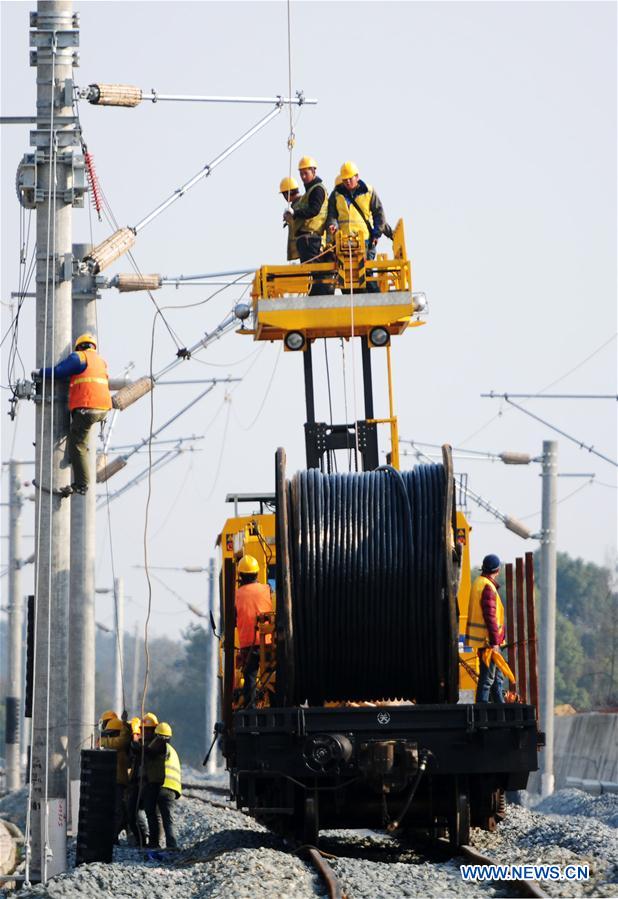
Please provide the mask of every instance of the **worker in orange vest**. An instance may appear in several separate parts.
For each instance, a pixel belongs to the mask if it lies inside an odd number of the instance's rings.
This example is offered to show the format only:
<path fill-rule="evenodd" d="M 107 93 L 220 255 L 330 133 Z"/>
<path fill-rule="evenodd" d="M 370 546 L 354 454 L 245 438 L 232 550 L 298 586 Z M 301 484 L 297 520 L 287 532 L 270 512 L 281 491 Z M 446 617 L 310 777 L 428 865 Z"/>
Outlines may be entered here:
<path fill-rule="evenodd" d="M 256 559 L 249 555 L 244 555 L 238 564 L 239 582 L 235 597 L 236 619 L 240 650 L 239 663 L 244 675 L 243 702 L 245 707 L 254 704 L 259 660 L 259 637 L 257 621 L 258 614 L 273 612 L 270 587 L 266 584 L 258 583 L 259 565 Z M 272 638 L 269 633 L 265 638 L 267 643 L 271 642 Z"/>
<path fill-rule="evenodd" d="M 93 425 L 104 420 L 112 406 L 108 380 L 107 364 L 97 351 L 97 338 L 88 332 L 77 338 L 73 352 L 53 368 L 40 369 L 32 374 L 36 380 L 53 377 L 57 379 L 69 379 L 69 409 L 71 413 L 71 421 L 68 439 L 68 452 L 73 470 L 73 481 L 70 488 L 65 488 L 60 492 L 67 497 L 70 493 L 86 494 L 90 481 L 89 448 L 89 434 Z"/>

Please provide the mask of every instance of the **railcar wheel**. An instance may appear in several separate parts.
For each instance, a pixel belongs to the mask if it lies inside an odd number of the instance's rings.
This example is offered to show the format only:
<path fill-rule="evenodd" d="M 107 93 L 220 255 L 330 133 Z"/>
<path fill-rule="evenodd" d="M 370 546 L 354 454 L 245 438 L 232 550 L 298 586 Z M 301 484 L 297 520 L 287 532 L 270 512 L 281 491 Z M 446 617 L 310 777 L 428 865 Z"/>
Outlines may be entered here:
<path fill-rule="evenodd" d="M 452 847 L 456 849 L 463 845 L 468 844 L 470 839 L 470 810 L 469 791 L 467 783 L 463 778 L 455 778 L 454 793 L 452 801 L 452 810 L 448 817 L 448 825 L 449 841 Z"/>

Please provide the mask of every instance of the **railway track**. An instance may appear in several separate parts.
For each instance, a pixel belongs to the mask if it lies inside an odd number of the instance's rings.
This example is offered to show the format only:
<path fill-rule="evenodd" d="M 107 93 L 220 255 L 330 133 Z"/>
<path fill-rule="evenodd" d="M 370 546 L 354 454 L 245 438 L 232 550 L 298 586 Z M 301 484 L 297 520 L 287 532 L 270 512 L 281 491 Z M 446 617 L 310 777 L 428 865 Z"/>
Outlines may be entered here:
<path fill-rule="evenodd" d="M 384 863 L 405 862 L 405 856 L 413 851 L 426 861 L 444 861 L 460 858 L 470 863 L 485 866 L 496 866 L 500 863 L 479 852 L 471 846 L 465 845 L 455 851 L 444 838 L 411 844 L 396 844 L 371 848 L 356 845 L 351 841 L 333 840 L 326 836 L 321 847 L 297 844 L 290 845 L 289 851 L 300 856 L 310 864 L 323 882 L 329 899 L 347 899 L 349 892 L 345 884 L 329 862 L 342 858 L 353 858 L 370 862 Z M 497 881 L 504 896 L 531 897 L 535 899 L 544 899 L 547 895 L 537 882 L 524 880 Z M 213 807 L 239 811 L 226 804 L 204 794 L 226 795 L 229 791 L 224 787 L 205 785 L 182 784 L 186 797 L 207 803 Z"/>
<path fill-rule="evenodd" d="M 328 859 L 334 859 L 338 857 L 322 851 L 316 847 L 301 847 L 297 852 L 307 858 L 321 878 L 326 886 L 329 899 L 345 899 L 348 895 L 346 888 L 330 864 Z M 497 881 L 504 893 L 518 897 L 533 897 L 533 899 L 545 899 L 547 895 L 536 881 L 520 880 Z M 461 857 L 474 864 L 486 866 L 498 866 L 496 861 L 480 853 L 469 845 L 461 846 L 455 853 L 446 841 L 438 840 L 435 846 L 448 857 L 454 859 Z M 375 853 L 366 853 L 361 850 L 357 853 L 353 853 L 355 857 L 376 862 Z M 383 860 L 391 861 L 396 860 L 392 853 L 386 853 Z"/>

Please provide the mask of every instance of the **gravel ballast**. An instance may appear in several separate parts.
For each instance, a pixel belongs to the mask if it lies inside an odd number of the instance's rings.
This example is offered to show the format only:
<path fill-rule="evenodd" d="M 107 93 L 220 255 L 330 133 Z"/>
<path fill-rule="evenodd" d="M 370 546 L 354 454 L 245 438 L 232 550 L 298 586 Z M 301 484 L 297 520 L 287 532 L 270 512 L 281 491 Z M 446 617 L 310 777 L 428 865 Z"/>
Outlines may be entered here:
<path fill-rule="evenodd" d="M 307 863 L 289 852 L 283 840 L 232 807 L 221 808 L 192 797 L 190 791 L 177 805 L 179 852 L 154 859 L 122 842 L 115 850 L 114 863 L 84 865 L 46 884 L 19 891 L 22 898 L 46 896 L 55 899 L 183 899 L 187 897 L 297 899 L 326 895 L 324 885 Z M 609 896 L 618 895 L 618 832 L 614 824 L 618 815 L 618 796 L 593 797 L 572 789 L 555 794 L 531 809 L 510 805 L 506 821 L 493 834 L 473 829 L 472 845 L 499 864 L 588 864 L 591 880 L 582 883 L 542 882 L 541 887 L 552 897 Z M 463 883 L 460 871 L 461 859 L 430 861 L 419 852 L 384 834 L 374 832 L 329 831 L 324 834 L 323 847 L 338 857 L 330 861 L 349 899 L 393 899 L 397 897 L 452 896 L 513 896 L 513 890 L 497 883 Z M 0 800 L 0 815 L 18 822 L 23 819 L 27 792 L 23 790 Z M 220 794 L 210 794 L 219 805 L 225 804 Z M 70 860 L 72 864 L 74 841 L 70 841 Z"/>

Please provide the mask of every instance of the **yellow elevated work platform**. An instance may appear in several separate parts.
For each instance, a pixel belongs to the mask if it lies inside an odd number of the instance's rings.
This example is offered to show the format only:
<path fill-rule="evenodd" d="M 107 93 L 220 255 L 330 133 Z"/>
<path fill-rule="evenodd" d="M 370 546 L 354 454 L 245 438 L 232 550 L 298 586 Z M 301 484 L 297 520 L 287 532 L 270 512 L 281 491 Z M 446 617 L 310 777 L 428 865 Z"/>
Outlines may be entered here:
<path fill-rule="evenodd" d="M 328 245 L 314 262 L 297 265 L 262 266 L 256 273 L 252 289 L 253 311 L 252 326 L 243 328 L 241 333 L 251 333 L 256 340 L 282 340 L 289 331 L 301 332 L 308 341 L 321 337 L 364 337 L 375 327 L 384 328 L 391 335 L 400 334 L 408 327 L 423 324 L 415 315 L 424 310 L 424 296 L 412 294 L 411 262 L 407 259 L 403 223 L 400 219 L 393 233 L 393 258 L 380 253 L 375 260 L 366 260 L 365 242 L 355 234 L 345 235 L 337 231 L 334 244 Z"/>

